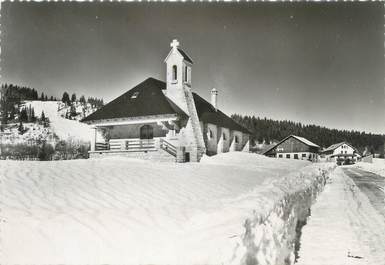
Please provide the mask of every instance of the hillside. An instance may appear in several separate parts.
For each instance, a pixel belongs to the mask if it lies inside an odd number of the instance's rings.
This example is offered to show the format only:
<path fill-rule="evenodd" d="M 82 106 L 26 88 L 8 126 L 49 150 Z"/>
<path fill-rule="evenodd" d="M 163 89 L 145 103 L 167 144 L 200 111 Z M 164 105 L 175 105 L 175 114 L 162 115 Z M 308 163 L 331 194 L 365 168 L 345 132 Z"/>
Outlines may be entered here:
<path fill-rule="evenodd" d="M 58 140 L 66 140 L 70 138 L 76 140 L 89 141 L 92 132 L 89 126 L 83 123 L 80 123 L 77 119 L 81 119 L 84 115 L 79 115 L 76 119 L 72 120 L 65 118 L 65 114 L 70 107 L 64 107 L 64 103 L 57 101 L 30 101 L 26 100 L 20 106 L 20 108 L 32 108 L 38 117 L 44 112 L 45 117 L 48 118 L 48 126 L 46 127 L 36 121 L 32 122 L 23 122 L 24 132 L 21 134 L 18 129 L 18 122 L 13 122 L 8 124 L 3 128 L 3 132 L 0 133 L 0 138 L 3 144 L 9 144 L 26 143 L 30 142 L 35 143 L 41 141 L 46 141 L 52 144 Z M 93 111 L 90 107 L 84 113 L 89 113 Z"/>
<path fill-rule="evenodd" d="M 384 155 L 384 149 L 385 135 L 374 134 L 362 132 L 332 129 L 315 125 L 305 125 L 298 122 L 288 121 L 281 121 L 258 117 L 233 114 L 232 116 L 236 121 L 250 130 L 253 134 L 252 136 L 255 141 L 260 143 L 264 142 L 268 144 L 272 142 L 278 142 L 287 136 L 292 134 L 304 137 L 317 144 L 325 148 L 333 144 L 345 141 L 350 143 L 363 153 L 366 150 L 372 153 L 376 153 Z"/>
<path fill-rule="evenodd" d="M 78 115 L 78 118 L 74 120 L 72 120 L 65 118 L 65 114 L 68 110 L 69 107 L 65 107 L 64 103 L 56 101 L 26 101 L 25 104 L 33 107 L 36 113 L 40 113 L 43 111 L 48 118 L 50 122 L 50 126 L 55 134 L 61 139 L 74 138 L 80 140 L 89 141 L 90 137 L 91 139 L 92 132 L 91 128 L 86 124 L 78 122 L 78 119 L 81 119 L 84 115 Z M 80 104 L 77 104 L 77 111 L 81 112 L 81 108 Z M 86 113 L 92 112 L 92 110 L 89 106 L 86 111 Z"/>

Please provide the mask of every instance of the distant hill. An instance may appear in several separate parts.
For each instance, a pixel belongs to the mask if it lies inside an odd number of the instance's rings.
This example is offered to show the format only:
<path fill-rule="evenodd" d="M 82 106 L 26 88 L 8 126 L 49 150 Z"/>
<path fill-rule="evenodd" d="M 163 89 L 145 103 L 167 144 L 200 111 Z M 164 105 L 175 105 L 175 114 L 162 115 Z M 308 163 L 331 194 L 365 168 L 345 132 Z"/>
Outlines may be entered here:
<path fill-rule="evenodd" d="M 20 121 L 20 115 L 23 115 L 21 106 L 27 101 L 42 102 L 57 102 L 58 112 L 60 111 L 60 115 L 68 119 L 74 119 L 78 120 L 91 113 L 104 105 L 103 100 L 101 99 L 90 97 L 86 100 L 84 95 L 77 99 L 75 92 L 71 95 L 65 91 L 62 96 L 61 100 L 57 100 L 56 97 L 51 96 L 49 97 L 42 92 L 40 96 L 37 90 L 33 88 L 11 84 L 2 84 L 0 88 L 0 124 L 4 125 L 6 124 Z M 32 116 L 32 120 L 28 118 L 28 122 L 35 121 L 35 116 L 40 115 L 41 112 L 37 113 L 32 107 L 31 111 L 35 113 L 28 117 Z M 0 130 L 4 129 L 3 125 Z M 48 107 L 51 104 L 47 104 Z"/>
<path fill-rule="evenodd" d="M 252 138 L 256 143 L 260 143 L 264 142 L 268 144 L 273 141 L 277 141 L 281 140 L 287 136 L 292 134 L 304 137 L 323 147 L 327 147 L 335 143 L 346 141 L 350 143 L 362 152 L 366 149 L 372 153 L 384 154 L 384 149 L 385 135 L 375 134 L 362 132 L 351 130 L 352 131 L 345 130 L 331 129 L 316 125 L 304 125 L 299 122 L 289 121 L 282 121 L 252 116 L 245 116 L 233 113 L 232 118 L 242 125 L 249 129 L 253 133 Z"/>
<path fill-rule="evenodd" d="M 66 140 L 68 138 L 74 138 L 80 140 L 89 140 L 91 131 L 88 125 L 79 122 L 79 120 L 90 114 L 103 106 L 103 100 L 101 99 L 90 97 L 86 100 L 84 95 L 77 98 L 75 92 L 71 95 L 65 91 L 60 101 L 55 98 L 55 97 L 40 93 L 34 88 L 9 84 L 2 84 L 0 90 L 0 124 L 1 138 L 2 142 L 12 143 L 45 141 L 49 138 L 52 142 L 56 139 Z M 41 115 L 46 121 L 42 121 Z"/>

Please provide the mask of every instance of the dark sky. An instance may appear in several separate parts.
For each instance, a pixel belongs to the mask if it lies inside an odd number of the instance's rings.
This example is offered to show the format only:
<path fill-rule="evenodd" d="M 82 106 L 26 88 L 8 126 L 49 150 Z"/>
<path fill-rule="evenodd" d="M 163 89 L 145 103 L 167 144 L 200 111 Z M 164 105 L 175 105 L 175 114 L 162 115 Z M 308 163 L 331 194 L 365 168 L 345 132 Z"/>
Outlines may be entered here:
<path fill-rule="evenodd" d="M 1 5 L 1 64 L 2 82 L 11 83 L 33 87 L 48 94 L 60 97 L 64 90 L 88 96 L 103 97 L 107 102 L 151 76 L 165 81 L 165 65 L 163 61 L 170 49 L 169 43 L 174 38 L 178 39 L 182 47 L 194 60 L 192 79 L 193 89 L 208 100 L 210 88 L 215 87 L 219 90 L 219 106 L 226 113 L 250 114 L 276 119 L 287 119 L 337 128 L 363 130 L 372 132 L 385 133 L 384 62 L 384 12 L 383 3 L 248 3 L 240 4 L 194 3 L 188 4 L 178 3 L 17 3 L 6 2 Z"/>

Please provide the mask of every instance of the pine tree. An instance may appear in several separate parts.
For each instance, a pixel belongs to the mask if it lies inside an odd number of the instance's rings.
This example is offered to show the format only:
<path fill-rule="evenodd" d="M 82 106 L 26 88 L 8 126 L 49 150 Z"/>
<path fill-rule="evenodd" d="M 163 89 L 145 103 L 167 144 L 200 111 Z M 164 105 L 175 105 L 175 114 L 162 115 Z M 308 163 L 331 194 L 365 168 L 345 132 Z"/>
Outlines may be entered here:
<path fill-rule="evenodd" d="M 15 119 L 15 115 L 16 111 L 14 106 L 12 106 L 9 117 L 9 121 L 10 119 L 11 121 Z"/>
<path fill-rule="evenodd" d="M 82 95 L 79 100 L 80 102 L 84 104 L 85 102 L 86 104 L 86 101 L 84 95 Z"/>
<path fill-rule="evenodd" d="M 74 117 L 77 115 L 75 106 L 72 104 L 70 108 L 70 116 L 71 120 L 73 116 Z"/>
<path fill-rule="evenodd" d="M 43 92 L 42 91 L 40 98 L 41 101 L 44 101 L 45 97 Z"/>
<path fill-rule="evenodd" d="M 44 122 L 46 118 L 45 117 L 44 111 L 42 111 L 40 120 L 43 122 Z"/>
<path fill-rule="evenodd" d="M 76 95 L 74 92 L 71 97 L 71 102 L 75 102 L 76 100 Z"/>
<path fill-rule="evenodd" d="M 20 112 L 19 121 L 22 122 L 20 121 L 27 122 L 28 120 L 28 116 L 26 107 L 24 107 Z"/>
<path fill-rule="evenodd" d="M 36 120 L 34 109 L 32 106 L 31 111 L 31 120 L 30 118 L 31 122 L 35 122 Z"/>
<path fill-rule="evenodd" d="M 8 114 L 7 105 L 7 99 L 6 95 L 7 91 L 7 84 L 1 86 L 0 95 L 0 108 L 1 122 L 2 126 L 3 124 L 7 124 L 8 119 L 7 118 Z"/>
<path fill-rule="evenodd" d="M 70 102 L 69 95 L 67 92 L 64 92 L 62 98 L 62 102 L 68 105 L 69 105 Z"/>
<path fill-rule="evenodd" d="M 20 119 L 18 129 L 19 134 L 23 134 L 24 132 L 24 127 L 22 122 Z"/>

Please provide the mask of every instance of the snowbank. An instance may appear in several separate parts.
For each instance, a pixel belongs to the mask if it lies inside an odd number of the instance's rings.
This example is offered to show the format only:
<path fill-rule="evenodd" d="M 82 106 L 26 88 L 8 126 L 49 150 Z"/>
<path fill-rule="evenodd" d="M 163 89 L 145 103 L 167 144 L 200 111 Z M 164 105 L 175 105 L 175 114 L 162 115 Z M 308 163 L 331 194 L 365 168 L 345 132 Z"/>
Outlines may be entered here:
<path fill-rule="evenodd" d="M 2 260 L 4 264 L 70 264 L 219 264 L 236 264 L 257 261 L 261 264 L 268 264 L 285 259 L 293 252 L 293 238 L 297 221 L 323 183 L 325 175 L 321 169 L 328 169 L 329 165 L 282 159 L 273 159 L 253 154 L 237 152 L 203 158 L 202 163 L 177 164 L 173 163 L 160 163 L 121 158 L 39 162 L 29 161 L 0 161 L 2 222 L 1 229 Z"/>

